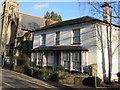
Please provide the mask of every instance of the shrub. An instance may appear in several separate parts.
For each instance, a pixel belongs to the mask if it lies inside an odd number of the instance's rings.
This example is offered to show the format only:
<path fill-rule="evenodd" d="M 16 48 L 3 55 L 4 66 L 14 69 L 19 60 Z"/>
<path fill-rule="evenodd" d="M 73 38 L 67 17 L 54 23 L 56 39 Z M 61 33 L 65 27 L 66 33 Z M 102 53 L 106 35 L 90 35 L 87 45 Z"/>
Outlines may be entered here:
<path fill-rule="evenodd" d="M 23 73 L 23 68 L 18 66 L 14 66 L 13 69 L 14 71 L 18 72 Z"/>
<path fill-rule="evenodd" d="M 27 75 L 31 76 L 31 71 L 32 71 L 30 67 L 28 66 L 24 66 L 23 69 L 23 73 Z"/>
<path fill-rule="evenodd" d="M 59 71 L 65 71 L 65 67 L 61 65 L 60 65 L 58 66 L 57 66 L 56 70 Z"/>
<path fill-rule="evenodd" d="M 97 86 L 99 86 L 101 82 L 101 79 L 97 77 L 86 77 L 88 78 L 86 78 L 82 81 L 83 85 L 90 86 L 96 87 L 95 86 L 95 78 L 96 78 L 96 82 Z"/>
<path fill-rule="evenodd" d="M 43 79 L 48 80 L 51 74 L 51 72 L 46 71 L 42 71 L 41 76 L 40 74 L 41 79 Z"/>
<path fill-rule="evenodd" d="M 56 82 L 58 82 L 59 77 L 58 79 L 58 73 L 54 72 L 52 73 L 51 73 L 48 80 Z"/>
<path fill-rule="evenodd" d="M 120 72 L 118 72 L 117 75 L 118 79 L 118 83 L 120 83 Z"/>
<path fill-rule="evenodd" d="M 33 70 L 33 76 L 40 79 L 48 80 L 50 75 L 51 75 L 52 71 L 45 68 L 41 68 L 36 67 L 32 68 Z"/>
<path fill-rule="evenodd" d="M 120 72 L 118 72 L 117 75 L 120 79 Z"/>
<path fill-rule="evenodd" d="M 17 65 L 21 67 L 28 66 L 30 63 L 30 59 L 27 55 L 23 54 L 24 55 L 20 55 L 17 59 Z"/>
<path fill-rule="evenodd" d="M 33 77 L 36 77 L 37 78 L 39 74 L 40 69 L 36 67 L 34 67 L 33 70 Z"/>

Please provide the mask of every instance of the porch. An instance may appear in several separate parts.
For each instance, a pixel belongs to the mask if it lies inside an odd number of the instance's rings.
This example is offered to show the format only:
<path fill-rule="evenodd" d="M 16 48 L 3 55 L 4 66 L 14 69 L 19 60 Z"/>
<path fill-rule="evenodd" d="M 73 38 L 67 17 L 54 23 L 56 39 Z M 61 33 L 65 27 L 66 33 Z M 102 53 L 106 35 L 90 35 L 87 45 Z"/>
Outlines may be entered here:
<path fill-rule="evenodd" d="M 43 67 L 51 67 L 54 71 L 57 67 L 57 66 L 61 65 L 65 67 L 66 70 L 71 71 L 83 72 L 83 67 L 84 62 L 88 61 L 87 54 L 88 50 L 87 49 L 80 46 L 40 46 L 40 47 L 33 49 L 32 52 L 31 59 L 32 57 L 32 62 L 35 62 L 36 66 Z"/>

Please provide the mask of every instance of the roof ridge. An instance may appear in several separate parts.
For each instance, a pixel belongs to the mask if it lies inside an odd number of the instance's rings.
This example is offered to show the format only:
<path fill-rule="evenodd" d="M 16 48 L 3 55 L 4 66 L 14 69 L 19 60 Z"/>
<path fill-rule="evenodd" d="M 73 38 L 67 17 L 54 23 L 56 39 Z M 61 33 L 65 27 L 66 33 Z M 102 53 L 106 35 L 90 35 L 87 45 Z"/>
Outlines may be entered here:
<path fill-rule="evenodd" d="M 48 20 L 46 18 L 42 18 L 40 17 L 27 14 L 16 11 L 16 13 L 17 13 L 29 16 L 41 19 L 45 19 Z M 55 21 L 50 19 L 49 20 L 54 22 L 58 22 L 59 21 Z"/>

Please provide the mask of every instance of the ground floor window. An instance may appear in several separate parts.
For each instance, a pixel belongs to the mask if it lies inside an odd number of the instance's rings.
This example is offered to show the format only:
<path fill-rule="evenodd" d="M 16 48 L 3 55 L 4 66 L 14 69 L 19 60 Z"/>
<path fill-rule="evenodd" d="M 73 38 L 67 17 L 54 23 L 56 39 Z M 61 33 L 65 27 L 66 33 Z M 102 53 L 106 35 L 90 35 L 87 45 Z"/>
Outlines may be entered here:
<path fill-rule="evenodd" d="M 37 53 L 33 53 L 32 56 L 32 61 L 35 66 L 42 66 L 43 62 L 43 53 L 41 52 L 35 52 Z"/>
<path fill-rule="evenodd" d="M 65 69 L 69 69 L 70 67 L 70 53 L 68 52 L 63 52 L 63 57 L 64 65 Z"/>
<path fill-rule="evenodd" d="M 43 60 L 43 53 L 41 52 L 40 51 L 37 55 L 38 59 L 37 57 L 37 64 L 38 66 L 42 66 Z"/>
<path fill-rule="evenodd" d="M 47 53 L 43 52 L 41 52 L 33 53 L 33 62 L 38 66 L 42 66 L 40 67 L 47 66 L 51 66 L 55 68 L 57 68 L 55 67 L 59 65 L 59 64 L 65 67 L 66 71 L 67 70 L 73 71 L 71 70 L 76 71 L 81 71 L 81 65 L 82 67 L 81 62 L 82 62 L 81 59 L 82 61 L 81 56 L 81 51 L 62 51 L 55 53 L 56 52 L 52 52 L 52 54 L 48 52 Z"/>
<path fill-rule="evenodd" d="M 32 53 L 32 62 L 33 66 L 36 66 L 37 57 L 37 53 Z"/>
<path fill-rule="evenodd" d="M 72 52 L 72 56 L 73 68 L 74 69 L 78 71 L 80 71 L 81 67 L 81 53 L 79 52 Z"/>
<path fill-rule="evenodd" d="M 70 70 L 70 69 L 73 70 L 77 71 L 81 71 L 81 52 L 62 52 L 62 56 L 63 64 L 65 68 L 65 69 Z"/>

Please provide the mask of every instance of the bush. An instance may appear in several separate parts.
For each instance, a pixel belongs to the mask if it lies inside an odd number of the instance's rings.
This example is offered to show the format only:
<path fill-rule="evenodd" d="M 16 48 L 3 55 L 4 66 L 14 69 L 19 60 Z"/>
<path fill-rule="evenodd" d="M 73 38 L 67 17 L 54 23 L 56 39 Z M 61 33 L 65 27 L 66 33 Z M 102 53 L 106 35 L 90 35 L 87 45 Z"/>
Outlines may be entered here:
<path fill-rule="evenodd" d="M 39 68 L 35 67 L 33 69 L 33 77 L 36 77 L 37 78 L 39 74 L 40 70 Z"/>
<path fill-rule="evenodd" d="M 95 86 L 95 78 L 96 78 L 96 82 L 97 86 L 100 86 L 101 80 L 101 79 L 97 77 L 88 77 L 86 78 L 82 81 L 83 85 L 90 86 L 96 87 Z"/>
<path fill-rule="evenodd" d="M 18 72 L 23 73 L 23 67 L 15 66 L 13 68 L 14 71 Z"/>
<path fill-rule="evenodd" d="M 41 79 L 48 80 L 50 75 L 51 75 L 51 72 L 45 71 L 41 71 L 40 75 L 39 73 L 39 78 Z"/>
<path fill-rule="evenodd" d="M 59 78 L 58 77 L 58 73 L 54 72 L 52 73 L 51 73 L 48 80 L 56 82 L 58 82 Z"/>
<path fill-rule="evenodd" d="M 52 72 L 52 71 L 45 68 L 41 68 L 35 67 L 33 69 L 33 76 L 40 79 L 48 80 L 49 77 Z"/>
<path fill-rule="evenodd" d="M 58 80 L 58 74 L 55 72 L 51 70 L 46 68 L 42 68 L 34 67 L 33 70 L 33 76 L 40 79 L 48 80 L 57 82 Z"/>
<path fill-rule="evenodd" d="M 30 63 L 30 59 L 27 55 L 23 54 L 24 55 L 20 55 L 17 59 L 17 65 L 21 67 L 28 66 Z"/>
<path fill-rule="evenodd" d="M 59 71 L 65 71 L 65 67 L 61 65 L 60 65 L 58 66 L 57 66 L 56 70 Z"/>
<path fill-rule="evenodd" d="M 27 75 L 31 76 L 31 71 L 32 71 L 30 67 L 28 66 L 24 66 L 23 69 L 23 73 Z"/>
<path fill-rule="evenodd" d="M 118 72 L 117 74 L 117 78 L 118 76 L 120 79 L 120 72 Z"/>
<path fill-rule="evenodd" d="M 118 79 L 118 83 L 120 83 L 120 72 L 118 72 L 117 75 Z"/>

